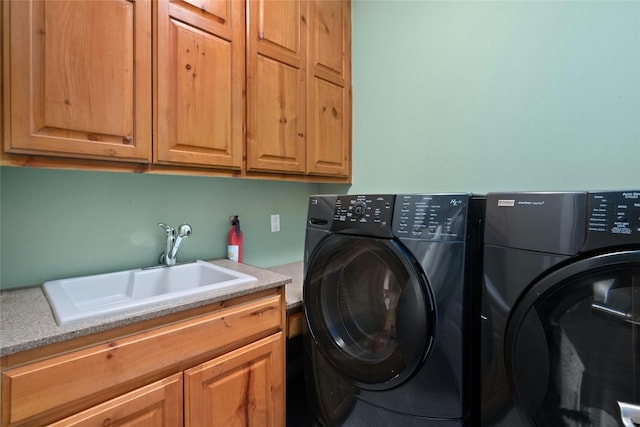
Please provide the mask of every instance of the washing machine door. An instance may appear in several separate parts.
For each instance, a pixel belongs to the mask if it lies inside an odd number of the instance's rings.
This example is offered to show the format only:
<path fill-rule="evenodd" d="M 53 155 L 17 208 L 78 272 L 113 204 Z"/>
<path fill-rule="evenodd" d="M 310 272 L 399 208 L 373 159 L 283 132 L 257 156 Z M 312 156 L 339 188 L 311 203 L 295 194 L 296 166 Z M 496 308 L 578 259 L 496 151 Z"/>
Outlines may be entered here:
<path fill-rule="evenodd" d="M 358 387 L 373 390 L 380 390 L 392 388 L 407 380 L 423 362 L 427 355 L 433 338 L 434 316 L 433 298 L 425 276 L 420 267 L 400 243 L 390 239 L 382 239 L 333 234 L 319 244 L 308 262 L 303 291 L 305 312 L 310 332 L 321 351 L 333 367 Z"/>
<path fill-rule="evenodd" d="M 519 413 L 533 426 L 618 426 L 631 427 L 640 424 L 640 251 L 626 251 L 586 259 L 567 266 L 544 278 L 525 294 L 514 311 L 508 325 L 505 340 L 505 360 L 508 376 Z"/>

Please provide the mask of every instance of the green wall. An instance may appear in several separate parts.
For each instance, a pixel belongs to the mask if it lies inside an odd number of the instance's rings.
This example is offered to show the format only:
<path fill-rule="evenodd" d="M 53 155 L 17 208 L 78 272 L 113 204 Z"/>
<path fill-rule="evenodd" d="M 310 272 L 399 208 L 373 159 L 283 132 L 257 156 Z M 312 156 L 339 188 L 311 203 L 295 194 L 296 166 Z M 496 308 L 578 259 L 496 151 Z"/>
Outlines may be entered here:
<path fill-rule="evenodd" d="M 301 260 L 308 195 L 321 192 L 403 192 L 595 189 L 640 188 L 640 1 L 375 1 L 353 0 L 353 186 L 342 186 L 235 179 L 46 170 L 0 167 L 0 285 L 4 288 L 34 285 L 46 280 L 156 264 L 164 239 L 157 222 L 192 224 L 194 233 L 181 248 L 179 259 L 225 257 L 229 214 L 240 214 L 245 235 L 245 262 L 264 267 Z M 281 214 L 282 232 L 270 234 L 271 213 Z"/>
<path fill-rule="evenodd" d="M 318 184 L 295 183 L 202 177 L 169 176 L 2 167 L 0 171 L 1 281 L 3 288 L 27 286 L 54 279 L 106 272 L 158 264 L 159 254 L 163 251 L 165 235 L 157 223 L 164 222 L 176 227 L 185 221 L 193 227 L 193 235 L 184 241 L 178 254 L 178 261 L 226 257 L 226 245 L 230 214 L 239 214 L 244 235 L 244 263 L 265 267 L 301 260 L 302 256 L 308 195 L 318 192 Z M 270 215 L 276 213 L 281 216 L 281 232 L 270 232 Z"/>
<path fill-rule="evenodd" d="M 352 0 L 354 184 L 351 193 L 382 192 L 464 191 L 483 192 L 506 190 L 571 190 L 640 188 L 640 1 L 373 1 Z"/>

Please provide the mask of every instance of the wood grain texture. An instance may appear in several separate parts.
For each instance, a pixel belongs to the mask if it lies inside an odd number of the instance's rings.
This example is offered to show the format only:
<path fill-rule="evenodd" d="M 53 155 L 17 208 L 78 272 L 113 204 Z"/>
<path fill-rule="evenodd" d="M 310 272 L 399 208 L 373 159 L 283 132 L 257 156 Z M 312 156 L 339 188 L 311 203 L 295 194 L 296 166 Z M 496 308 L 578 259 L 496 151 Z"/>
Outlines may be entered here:
<path fill-rule="evenodd" d="M 308 132 L 307 149 L 307 171 L 312 174 L 351 177 L 351 125 L 352 121 L 351 70 L 350 1 L 311 1 L 309 17 L 310 27 L 308 64 L 309 72 L 307 91 Z"/>
<path fill-rule="evenodd" d="M 247 338 L 264 336 L 283 329 L 283 304 L 281 294 L 265 297 L 207 315 L 120 339 L 114 339 L 109 342 L 8 370 L 2 373 L 3 397 L 2 424 L 9 426 L 49 413 L 77 406 L 79 402 L 103 401 L 129 391 L 145 378 L 151 378 L 163 373 L 167 374 L 185 368 L 219 349 L 227 349 L 235 343 L 246 342 Z"/>
<path fill-rule="evenodd" d="M 247 70 L 247 130 L 247 172 L 266 171 L 342 177 L 346 181 L 351 180 L 351 62 L 350 1 L 255 1 L 248 3 L 249 15 Z"/>
<path fill-rule="evenodd" d="M 284 426 L 284 383 L 283 364 L 284 334 L 280 332 L 186 371 L 185 376 L 185 426 L 201 427 L 256 426 L 275 427 Z"/>
<path fill-rule="evenodd" d="M 247 60 L 247 171 L 271 171 L 303 174 L 306 170 L 306 106 L 305 102 L 306 78 L 306 28 L 304 17 L 307 2 L 293 1 L 274 1 L 259 0 L 248 2 L 249 18 Z"/>
<path fill-rule="evenodd" d="M 27 0 L 3 2 L 3 151 L 0 155 L 0 165 L 69 169 L 211 176 L 225 176 L 309 182 L 346 183 L 351 181 L 351 125 L 352 121 L 350 1 L 255 0 L 244 2 L 225 0 L 158 0 L 82 2 L 82 7 L 70 8 L 76 1 L 39 2 Z"/>
<path fill-rule="evenodd" d="M 162 0 L 157 3 L 157 53 L 157 117 L 154 121 L 157 127 L 154 149 L 154 163 L 238 169 L 242 167 L 244 140 L 243 126 L 244 120 L 244 83 L 245 79 L 244 62 L 244 5 L 240 2 L 227 0 L 198 2 L 199 8 L 194 7 L 194 2 L 183 2 Z"/>
<path fill-rule="evenodd" d="M 140 427 L 170 426 L 181 427 L 183 423 L 183 373 L 178 373 L 167 378 L 148 385 L 62 420 L 52 424 L 48 427 L 82 427 L 105 426 Z"/>
<path fill-rule="evenodd" d="M 10 2 L 7 8 L 11 25 L 9 32 L 10 50 L 5 70 L 9 70 L 11 89 L 9 96 L 10 122 L 10 135 L 5 141 L 5 150 L 14 153 L 33 153 L 84 158 L 107 158 L 148 163 L 151 159 L 151 2 L 144 0 L 133 3 L 123 0 L 110 0 L 101 2 L 58 1 L 54 2 L 22 1 Z"/>

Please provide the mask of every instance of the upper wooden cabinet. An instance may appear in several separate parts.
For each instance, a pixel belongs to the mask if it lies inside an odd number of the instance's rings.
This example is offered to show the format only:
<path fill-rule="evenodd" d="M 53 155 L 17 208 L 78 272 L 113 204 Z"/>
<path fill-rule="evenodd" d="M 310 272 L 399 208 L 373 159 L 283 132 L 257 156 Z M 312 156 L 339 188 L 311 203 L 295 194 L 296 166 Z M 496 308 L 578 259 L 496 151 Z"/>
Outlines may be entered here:
<path fill-rule="evenodd" d="M 345 177 L 351 177 L 351 66 L 350 1 L 296 1 L 252 0 L 247 3 L 249 22 L 247 45 L 247 171 L 269 171 Z"/>
<path fill-rule="evenodd" d="M 160 0 L 157 4 L 157 35 L 155 49 L 157 56 L 157 110 L 154 155 L 154 162 L 230 168 L 239 170 L 242 166 L 243 144 L 244 99 L 243 94 L 245 76 L 244 63 L 244 22 L 245 18 L 243 2 L 227 0 L 172 1 Z"/>
<path fill-rule="evenodd" d="M 351 178 L 351 8 L 349 0 L 118 0 L 89 1 L 65 0 L 12 0 L 3 3 L 4 137 L 4 153 L 0 157 L 2 164 L 84 168 L 225 175 L 348 183 Z"/>
<path fill-rule="evenodd" d="M 8 77 L 11 83 L 7 90 L 8 102 L 11 118 L 7 125 L 11 136 L 5 140 L 5 151 L 12 153 L 35 153 L 59 156 L 113 159 L 148 163 L 151 159 L 151 4 L 144 1 L 106 0 L 99 2 L 56 1 L 13 1 L 8 4 L 9 36 L 8 51 Z"/>

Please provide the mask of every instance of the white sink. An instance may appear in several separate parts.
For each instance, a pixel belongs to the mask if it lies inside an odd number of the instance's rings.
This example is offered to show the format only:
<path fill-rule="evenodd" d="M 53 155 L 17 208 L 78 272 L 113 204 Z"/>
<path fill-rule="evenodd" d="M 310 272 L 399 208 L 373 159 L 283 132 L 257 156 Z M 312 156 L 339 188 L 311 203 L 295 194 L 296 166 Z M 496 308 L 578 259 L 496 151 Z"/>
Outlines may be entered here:
<path fill-rule="evenodd" d="M 189 296 L 213 290 L 224 289 L 256 281 L 255 277 L 199 260 L 195 262 L 167 267 L 162 266 L 145 269 L 137 269 L 97 275 L 51 281 L 43 283 L 43 289 L 52 307 L 57 323 L 63 325 L 73 321 L 116 313 L 134 308 L 139 308 L 185 296 Z"/>

